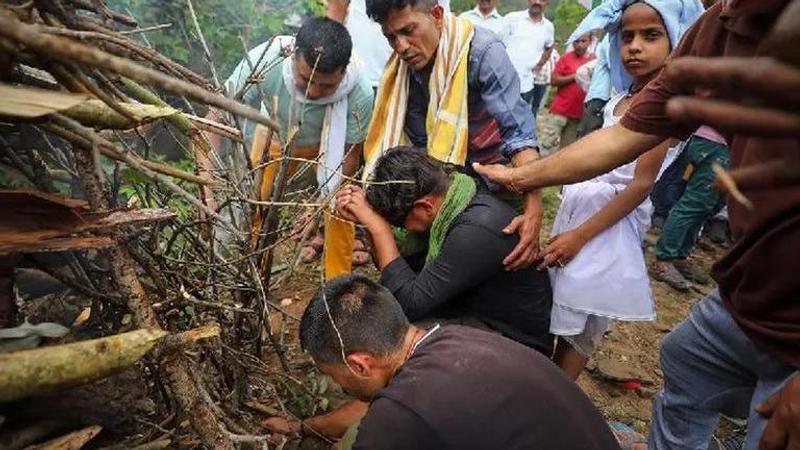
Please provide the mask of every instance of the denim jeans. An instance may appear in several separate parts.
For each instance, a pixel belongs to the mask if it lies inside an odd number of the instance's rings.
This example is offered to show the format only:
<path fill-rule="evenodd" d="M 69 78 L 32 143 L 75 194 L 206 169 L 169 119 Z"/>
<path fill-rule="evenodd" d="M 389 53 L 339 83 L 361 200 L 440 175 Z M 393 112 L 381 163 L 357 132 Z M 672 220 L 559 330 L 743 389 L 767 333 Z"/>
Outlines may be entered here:
<path fill-rule="evenodd" d="M 728 167 L 730 158 L 728 148 L 724 145 L 700 137 L 695 136 L 690 139 L 683 152 L 688 155 L 689 161 L 695 168 L 682 194 L 675 205 L 671 209 L 662 229 L 661 235 L 655 248 L 656 257 L 660 260 L 682 259 L 688 257 L 705 221 L 710 218 L 722 207 L 724 200 L 720 191 L 714 187 L 715 177 L 712 166 L 716 164 L 724 168 Z"/>
<path fill-rule="evenodd" d="M 687 186 L 687 181 L 682 178 L 690 161 L 688 153 L 685 147 L 662 174 L 654 186 L 650 196 L 654 208 L 653 215 L 666 219 L 674 205 L 677 203 Z"/>
<path fill-rule="evenodd" d="M 664 375 L 663 386 L 654 401 L 648 450 L 706 450 L 721 414 L 733 417 L 748 417 L 748 426 L 745 450 L 756 450 L 767 420 L 753 410 L 779 389 L 797 370 L 756 347 L 735 322 L 722 304 L 718 291 L 714 290 L 699 302 L 692 310 L 687 320 L 678 325 L 663 341 L 661 351 L 661 367 Z"/>
<path fill-rule="evenodd" d="M 533 115 L 536 117 L 542 101 L 546 94 L 549 84 L 534 84 L 534 87 L 532 91 L 532 97 L 530 101 Z"/>

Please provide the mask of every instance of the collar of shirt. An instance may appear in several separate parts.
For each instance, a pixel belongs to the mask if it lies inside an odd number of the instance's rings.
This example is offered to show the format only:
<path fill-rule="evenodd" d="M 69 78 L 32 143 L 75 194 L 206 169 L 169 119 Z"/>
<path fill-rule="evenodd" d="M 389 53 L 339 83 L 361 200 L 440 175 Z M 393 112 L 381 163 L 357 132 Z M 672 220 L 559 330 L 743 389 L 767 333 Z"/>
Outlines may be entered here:
<path fill-rule="evenodd" d="M 480 10 L 478 6 L 477 6 L 471 10 L 473 14 L 482 19 L 487 20 L 485 19 L 495 18 L 499 19 L 503 17 L 499 14 L 499 13 L 496 8 L 491 11 L 488 15 L 484 16 L 482 12 Z"/>
<path fill-rule="evenodd" d="M 545 19 L 544 15 L 543 15 L 537 20 L 533 19 L 530 15 L 530 14 L 526 12 L 526 13 L 524 16 L 525 18 L 534 24 L 540 24 L 544 23 Z"/>
<path fill-rule="evenodd" d="M 410 69 L 410 73 L 414 80 L 416 82 L 427 90 L 429 80 L 432 69 L 432 65 L 429 67 L 419 71 L 412 68 Z"/>

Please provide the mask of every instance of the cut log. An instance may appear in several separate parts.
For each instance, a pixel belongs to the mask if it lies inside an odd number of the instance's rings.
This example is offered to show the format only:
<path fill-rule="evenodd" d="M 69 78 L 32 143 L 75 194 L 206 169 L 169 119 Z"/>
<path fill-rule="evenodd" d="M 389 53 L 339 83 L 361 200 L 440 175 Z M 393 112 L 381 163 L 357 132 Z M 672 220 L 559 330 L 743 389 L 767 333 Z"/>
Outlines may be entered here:
<path fill-rule="evenodd" d="M 72 108 L 91 99 L 90 95 L 55 91 L 25 87 L 18 87 L 0 83 L 0 116 L 31 119 Z"/>
<path fill-rule="evenodd" d="M 36 191 L 14 190 L 0 192 L 0 208 L 4 213 L 0 218 L 0 254 L 7 254 L 16 252 L 57 251 L 103 247 L 109 247 L 113 242 L 110 238 L 103 236 L 69 236 L 78 233 L 110 230 L 122 225 L 140 222 L 153 222 L 171 218 L 175 215 L 168 210 L 154 209 L 120 209 L 97 213 L 90 211 L 85 202 L 41 193 Z"/>
<path fill-rule="evenodd" d="M 168 334 L 164 331 L 138 330 L 109 337 L 0 355 L 0 401 L 9 401 L 58 388 L 77 385 L 104 377 L 134 364 L 162 338 Z"/>
<path fill-rule="evenodd" d="M 28 447 L 26 450 L 79 450 L 101 432 L 102 427 L 95 425 L 68 434 L 51 440 L 42 444 Z"/>
<path fill-rule="evenodd" d="M 122 130 L 134 128 L 160 118 L 168 117 L 178 112 L 175 108 L 133 103 L 119 103 L 119 106 L 135 119 L 133 122 L 108 106 L 100 100 L 88 100 L 63 111 L 63 114 L 77 121 L 86 126 L 99 129 L 111 129 Z"/>

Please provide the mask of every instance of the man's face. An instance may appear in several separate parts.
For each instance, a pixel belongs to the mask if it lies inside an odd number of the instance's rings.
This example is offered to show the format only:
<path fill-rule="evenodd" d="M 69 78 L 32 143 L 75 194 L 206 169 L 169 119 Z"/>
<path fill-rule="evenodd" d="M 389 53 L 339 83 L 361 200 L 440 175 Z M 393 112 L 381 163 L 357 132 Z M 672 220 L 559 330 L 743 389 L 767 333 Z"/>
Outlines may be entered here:
<path fill-rule="evenodd" d="M 394 9 L 390 12 L 386 22 L 382 24 L 382 30 L 393 50 L 410 66 L 416 70 L 422 70 L 433 63 L 439 43 L 444 15 L 444 11 L 441 6 L 437 5 L 426 11 L 412 8 L 410 5 L 402 9 Z"/>
<path fill-rule="evenodd" d="M 349 367 L 343 364 L 331 364 L 327 363 L 317 364 L 318 368 L 324 373 L 332 378 L 345 392 L 362 401 L 368 402 L 382 389 L 388 384 L 390 377 L 387 372 L 376 367 L 371 364 L 362 362 L 354 362 L 352 357 L 348 356 Z"/>
<path fill-rule="evenodd" d="M 478 4 L 479 10 L 485 14 L 487 14 L 494 10 L 496 8 L 497 0 L 480 0 Z"/>
<path fill-rule="evenodd" d="M 549 0 L 528 0 L 529 14 L 534 16 L 538 16 L 542 15 L 547 6 L 548 6 Z"/>
<path fill-rule="evenodd" d="M 579 56 L 583 56 L 586 52 L 591 42 L 591 38 L 590 35 L 584 35 L 579 38 L 573 42 L 573 47 L 575 54 Z"/>
<path fill-rule="evenodd" d="M 298 52 L 294 58 L 293 70 L 295 86 L 298 91 L 306 93 L 306 97 L 313 100 L 325 97 L 333 94 L 344 77 L 345 71 L 345 67 L 340 68 L 331 73 L 325 73 L 318 70 L 314 72 L 313 68 L 314 62 L 308 63 L 303 55 Z"/>
<path fill-rule="evenodd" d="M 428 232 L 432 225 L 438 213 L 438 207 L 441 203 L 442 199 L 431 195 L 427 195 L 415 201 L 410 212 L 406 217 L 403 224 L 403 228 L 411 232 L 423 234 Z"/>

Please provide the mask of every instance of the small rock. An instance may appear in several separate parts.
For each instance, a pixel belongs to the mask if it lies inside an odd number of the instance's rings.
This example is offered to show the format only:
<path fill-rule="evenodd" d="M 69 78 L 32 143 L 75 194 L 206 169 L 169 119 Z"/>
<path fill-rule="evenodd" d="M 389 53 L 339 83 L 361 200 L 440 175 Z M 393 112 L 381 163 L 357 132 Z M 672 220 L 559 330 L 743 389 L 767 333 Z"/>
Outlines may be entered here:
<path fill-rule="evenodd" d="M 654 383 L 653 379 L 642 372 L 641 370 L 613 360 L 607 357 L 597 358 L 597 366 L 594 374 L 599 377 L 608 381 L 615 382 L 624 382 L 632 380 L 637 380 L 646 385 L 650 385 Z"/>
<path fill-rule="evenodd" d="M 285 298 L 280 301 L 280 305 L 286 307 L 284 306 L 289 306 L 293 303 L 293 299 L 291 298 Z"/>
<path fill-rule="evenodd" d="M 657 323 L 655 327 L 656 327 L 656 330 L 662 333 L 668 333 L 672 331 L 672 327 L 668 325 L 661 323 Z"/>

